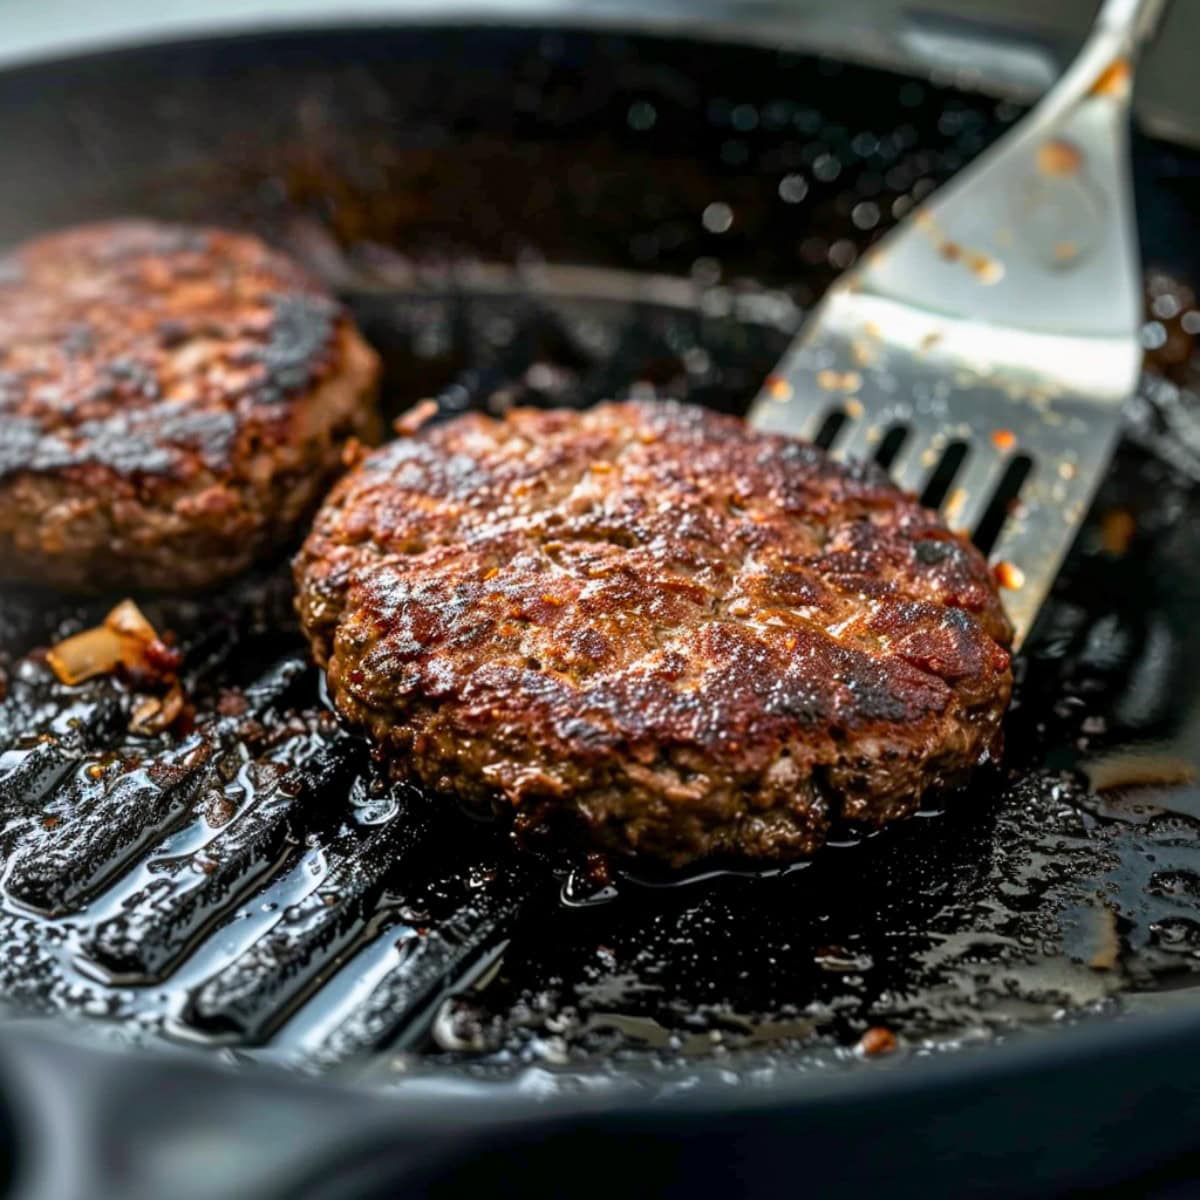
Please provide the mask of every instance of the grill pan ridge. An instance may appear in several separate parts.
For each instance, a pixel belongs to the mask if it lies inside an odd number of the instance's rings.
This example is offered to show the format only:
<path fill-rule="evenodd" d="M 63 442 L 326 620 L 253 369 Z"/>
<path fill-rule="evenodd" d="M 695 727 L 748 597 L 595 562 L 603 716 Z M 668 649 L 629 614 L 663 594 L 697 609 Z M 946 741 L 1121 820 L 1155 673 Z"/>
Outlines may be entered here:
<path fill-rule="evenodd" d="M 858 1064 L 861 1033 L 880 1024 L 898 1035 L 902 1056 L 924 1056 L 1099 1015 L 1193 1004 L 1200 950 L 1200 792 L 1190 780 L 1200 757 L 1196 701 L 1200 559 L 1189 535 L 1200 516 L 1186 284 L 1151 274 L 1148 340 L 1155 358 L 1088 528 L 1022 664 L 1005 767 L 948 806 L 871 839 L 852 831 L 811 865 L 760 879 L 727 871 L 699 881 L 619 877 L 615 896 L 513 855 L 500 834 L 387 782 L 364 745 L 337 727 L 295 630 L 286 563 L 270 567 L 209 598 L 146 602 L 153 623 L 179 636 L 196 729 L 186 737 L 130 738 L 127 695 L 107 680 L 68 690 L 53 681 L 40 648 L 101 618 L 107 603 L 81 605 L 25 593 L 5 594 L 0 626 L 6 694 L 0 709 L 0 996 L 10 1011 L 81 1019 L 101 1035 L 317 1070 L 344 1070 L 387 1087 L 439 1073 L 500 1085 L 537 1076 L 563 1092 L 636 1076 L 669 1093 L 703 1063 L 750 1087 L 787 1073 Z M 29 150 L 34 203 L 0 215 L 0 229 L 15 236 L 58 170 L 48 147 L 87 148 L 96 182 L 41 210 L 45 220 L 69 220 L 149 204 L 157 216 L 240 220 L 284 245 L 333 280 L 384 357 L 393 410 L 431 393 L 444 413 L 519 403 L 581 404 L 652 389 L 733 411 L 744 405 L 823 286 L 921 191 L 951 173 L 1017 115 L 1013 107 L 875 71 L 765 51 L 557 32 L 424 30 L 323 39 L 321 59 L 303 38 L 221 44 L 233 82 L 205 117 L 186 122 L 218 50 L 202 43 L 14 72 L 0 79 L 0 131 Z M 1144 227 L 1178 230 L 1181 151 L 1142 143 L 1138 159 Z M 281 96 L 247 131 L 228 114 L 268 76 Z M 137 158 L 172 112 L 171 168 L 149 178 Z M 1195 262 L 1161 231 L 1146 256 L 1189 278 Z M 111 130 L 80 131 L 89 101 L 132 125 L 123 150 Z M 136 119 L 138 93 L 113 75 L 140 55 L 146 71 L 122 73 L 164 93 Z M 718 201 L 737 215 L 730 235 L 705 229 L 703 212 Z M 20 119 L 19 97 L 46 88 L 62 99 Z M 760 249 L 781 229 L 796 255 L 781 265 Z M 386 137 L 392 149 L 368 172 L 357 147 Z M 522 163 L 527 189 L 503 182 Z M 506 70 L 473 73 L 488 55 Z"/>

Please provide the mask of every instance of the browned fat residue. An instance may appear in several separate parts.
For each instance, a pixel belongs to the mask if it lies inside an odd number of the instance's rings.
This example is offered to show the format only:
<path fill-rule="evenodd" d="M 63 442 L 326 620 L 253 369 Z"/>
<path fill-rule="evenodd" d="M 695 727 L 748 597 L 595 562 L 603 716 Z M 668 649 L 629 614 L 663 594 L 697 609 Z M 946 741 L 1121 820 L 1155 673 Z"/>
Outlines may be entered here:
<path fill-rule="evenodd" d="M 959 487 L 953 491 L 943 506 L 943 510 L 947 519 L 952 522 L 957 522 L 959 516 L 968 499 L 968 492 L 963 488 Z"/>
<path fill-rule="evenodd" d="M 996 581 L 1000 587 L 1009 590 L 1018 590 L 1024 586 L 1025 580 L 1025 575 L 1021 568 L 1010 562 L 1003 560 L 995 564 L 993 571 Z"/>
<path fill-rule="evenodd" d="M 822 390 L 849 393 L 857 392 L 860 388 L 862 383 L 862 376 L 858 371 L 850 370 L 842 372 L 827 368 L 816 372 L 816 383 Z"/>
<path fill-rule="evenodd" d="M 1040 171 L 1048 175 L 1077 175 L 1082 168 L 1085 157 L 1079 148 L 1068 140 L 1056 138 L 1042 143 L 1037 152 L 1037 164 Z"/>
<path fill-rule="evenodd" d="M 1195 764 L 1174 754 L 1144 749 L 1120 750 L 1084 763 L 1082 769 L 1091 788 L 1098 793 L 1137 788 L 1166 788 L 1192 786 L 1198 778 Z"/>
<path fill-rule="evenodd" d="M 874 363 L 876 356 L 874 348 L 864 340 L 855 338 L 851 343 L 850 348 L 852 357 L 856 365 L 860 367 L 869 367 Z"/>
<path fill-rule="evenodd" d="M 997 283 L 1004 275 L 1004 264 L 990 254 L 965 247 L 942 232 L 931 215 L 925 214 L 923 219 L 917 221 L 918 226 L 927 232 L 934 242 L 937 252 L 942 259 L 951 263 L 961 263 L 983 283 L 989 285 Z"/>
<path fill-rule="evenodd" d="M 766 381 L 765 387 L 770 398 L 783 403 L 792 397 L 793 389 L 789 382 L 781 376 L 770 376 Z"/>
<path fill-rule="evenodd" d="M 1110 509 L 1104 513 L 1101 523 L 1101 536 L 1103 547 L 1106 552 L 1115 556 L 1123 556 L 1128 550 L 1136 532 L 1136 520 L 1127 509 Z"/>
<path fill-rule="evenodd" d="M 186 700 L 178 680 L 175 680 L 164 696 L 149 696 L 142 699 L 134 708 L 130 718 L 129 731 L 137 736 L 147 736 L 161 732 L 173 724 L 184 712 Z"/>
<path fill-rule="evenodd" d="M 1132 73 L 1129 61 L 1123 57 L 1114 60 L 1099 74 L 1089 90 L 1089 95 L 1117 97 L 1125 95 L 1129 87 Z"/>
<path fill-rule="evenodd" d="M 969 255 L 966 260 L 966 265 L 984 284 L 993 284 L 999 281 L 1004 273 L 1003 263 L 986 253 L 976 252 Z"/>
<path fill-rule="evenodd" d="M 1087 964 L 1094 970 L 1105 971 L 1114 970 L 1118 966 L 1121 944 L 1114 914 L 1110 908 L 1104 906 L 1095 909 L 1095 927 L 1093 931 L 1094 950 Z"/>

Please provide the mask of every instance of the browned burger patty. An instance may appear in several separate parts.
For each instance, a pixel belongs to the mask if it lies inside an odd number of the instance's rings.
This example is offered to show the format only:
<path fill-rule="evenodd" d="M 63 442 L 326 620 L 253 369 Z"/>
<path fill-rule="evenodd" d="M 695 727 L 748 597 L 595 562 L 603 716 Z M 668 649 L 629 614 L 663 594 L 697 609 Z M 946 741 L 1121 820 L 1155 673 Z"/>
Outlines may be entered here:
<path fill-rule="evenodd" d="M 129 221 L 82 227 L 36 239 L 0 259 L 0 576 L 72 589 L 203 587 L 233 575 L 287 536 L 316 503 L 336 470 L 345 438 L 372 434 L 378 362 L 337 303 L 293 263 L 253 238 L 215 230 Z"/>
<path fill-rule="evenodd" d="M 845 468 L 809 444 L 754 432 L 739 420 L 675 404 L 609 404 L 584 413 L 518 410 L 501 421 L 471 414 L 377 450 L 335 487 L 296 563 L 300 614 L 339 711 L 389 751 L 397 773 L 474 804 L 512 806 L 518 836 L 551 833 L 597 847 L 682 864 L 712 855 L 784 861 L 814 852 L 837 815 L 877 825 L 911 813 L 925 792 L 958 781 L 993 748 L 1010 692 L 1010 630 L 982 555 L 872 467 Z"/>

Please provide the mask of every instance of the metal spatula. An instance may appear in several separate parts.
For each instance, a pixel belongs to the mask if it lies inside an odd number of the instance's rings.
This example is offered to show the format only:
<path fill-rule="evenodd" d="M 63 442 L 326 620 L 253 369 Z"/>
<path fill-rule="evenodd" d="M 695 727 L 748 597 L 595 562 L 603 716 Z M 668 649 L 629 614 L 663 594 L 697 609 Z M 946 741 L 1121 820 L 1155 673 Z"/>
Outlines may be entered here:
<path fill-rule="evenodd" d="M 1129 100 L 1134 56 L 1155 25 L 1166 0 L 1105 0 L 1082 52 L 1059 82 L 1015 128 L 911 214 L 832 287 L 754 403 L 750 418 L 758 427 L 821 440 L 841 459 L 876 457 L 901 485 L 941 509 L 952 527 L 969 533 L 993 554 L 1018 643 L 1027 635 L 1115 447 L 1122 407 L 1139 376 L 1142 290 L 1128 163 Z"/>

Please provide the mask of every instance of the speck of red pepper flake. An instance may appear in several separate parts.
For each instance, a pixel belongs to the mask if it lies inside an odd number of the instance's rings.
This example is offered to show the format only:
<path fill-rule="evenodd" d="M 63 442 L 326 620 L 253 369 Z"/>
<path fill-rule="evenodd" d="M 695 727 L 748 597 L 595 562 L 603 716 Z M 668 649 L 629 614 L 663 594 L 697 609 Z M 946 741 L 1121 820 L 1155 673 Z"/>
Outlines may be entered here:
<path fill-rule="evenodd" d="M 889 1054 L 895 1051 L 898 1046 L 898 1039 L 892 1031 L 883 1026 L 876 1026 L 868 1029 L 864 1032 L 857 1046 L 863 1055 L 873 1057 Z"/>

